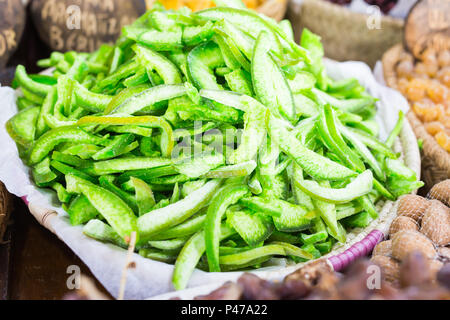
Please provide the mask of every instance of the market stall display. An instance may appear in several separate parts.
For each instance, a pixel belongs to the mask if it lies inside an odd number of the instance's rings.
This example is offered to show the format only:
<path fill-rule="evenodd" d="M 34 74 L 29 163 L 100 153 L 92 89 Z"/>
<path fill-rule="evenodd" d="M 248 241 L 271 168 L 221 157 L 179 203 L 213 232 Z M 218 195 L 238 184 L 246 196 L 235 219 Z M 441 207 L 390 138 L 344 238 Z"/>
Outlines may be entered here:
<path fill-rule="evenodd" d="M 21 0 L 1 0 L 0 3 L 0 73 L 13 53 L 15 52 L 21 39 L 25 24 L 25 10 Z"/>

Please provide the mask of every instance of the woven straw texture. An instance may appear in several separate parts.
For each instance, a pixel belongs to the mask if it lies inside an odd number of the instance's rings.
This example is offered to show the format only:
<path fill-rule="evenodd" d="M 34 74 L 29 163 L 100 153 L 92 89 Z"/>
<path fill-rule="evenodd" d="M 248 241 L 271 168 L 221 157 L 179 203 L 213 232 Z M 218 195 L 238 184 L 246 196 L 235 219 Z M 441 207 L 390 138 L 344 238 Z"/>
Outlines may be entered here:
<path fill-rule="evenodd" d="M 450 154 L 445 150 L 436 142 L 435 138 L 428 133 L 423 124 L 411 110 L 407 116 L 410 123 L 417 138 L 423 140 L 422 159 L 422 179 L 426 184 L 425 189 L 430 188 L 439 182 L 450 178 Z M 402 45 L 398 44 L 387 51 L 383 56 L 382 60 L 384 77 L 387 85 L 395 89 L 397 88 L 397 81 L 395 68 L 404 50 Z"/>
<path fill-rule="evenodd" d="M 300 4 L 291 1 L 288 12 L 288 17 L 293 23 L 297 38 L 300 34 L 302 29 L 306 27 L 313 32 L 320 35 L 324 44 L 325 54 L 328 57 L 340 61 L 354 60 L 359 61 L 364 61 L 372 67 L 382 56 L 385 51 L 395 44 L 402 41 L 403 35 L 403 20 L 385 16 L 380 16 L 380 29 L 368 29 L 368 23 L 371 25 L 368 15 L 353 12 L 344 7 L 322 0 L 305 0 Z"/>

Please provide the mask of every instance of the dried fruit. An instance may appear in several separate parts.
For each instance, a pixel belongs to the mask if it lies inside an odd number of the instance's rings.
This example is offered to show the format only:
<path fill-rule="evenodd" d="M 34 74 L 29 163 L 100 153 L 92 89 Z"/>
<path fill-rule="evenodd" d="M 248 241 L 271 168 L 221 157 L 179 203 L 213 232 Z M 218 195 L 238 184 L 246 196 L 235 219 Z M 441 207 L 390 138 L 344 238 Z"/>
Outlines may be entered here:
<path fill-rule="evenodd" d="M 400 265 L 397 261 L 389 257 L 381 255 L 377 255 L 377 256 L 372 257 L 371 261 L 380 267 L 382 270 L 383 275 L 385 280 L 391 282 L 397 282 L 399 278 Z"/>
<path fill-rule="evenodd" d="M 435 137 L 438 144 L 444 149 L 448 152 L 450 152 L 450 138 L 448 134 L 444 132 L 439 132 Z"/>
<path fill-rule="evenodd" d="M 432 242 L 425 236 L 417 231 L 413 231 L 407 230 L 397 232 L 392 238 L 392 256 L 397 259 L 401 261 L 410 253 L 416 251 L 420 251 L 426 257 L 430 259 L 436 257 L 436 251 L 434 247 Z"/>
<path fill-rule="evenodd" d="M 406 92 L 407 98 L 412 101 L 414 102 L 422 100 L 425 97 L 426 93 L 426 84 L 425 80 L 416 78 L 409 82 Z"/>
<path fill-rule="evenodd" d="M 429 193 L 428 197 L 432 199 L 435 199 L 440 201 L 448 206 L 450 203 L 450 179 L 447 179 L 433 186 Z"/>
<path fill-rule="evenodd" d="M 413 107 L 413 111 L 417 114 L 422 121 L 427 122 L 435 121 L 437 120 L 445 113 L 442 105 L 438 104 L 434 104 L 429 100 L 425 100 L 418 102 L 414 103 Z"/>
<path fill-rule="evenodd" d="M 428 200 L 422 197 L 415 195 L 405 195 L 400 198 L 397 213 L 398 216 L 404 216 L 409 217 L 413 219 L 419 223 L 425 211 L 429 205 Z"/>
<path fill-rule="evenodd" d="M 409 217 L 405 216 L 397 216 L 393 221 L 391 225 L 389 230 L 389 234 L 392 236 L 393 235 L 397 232 L 403 230 L 408 230 L 417 231 L 419 228 L 418 223 L 413 219 Z"/>
<path fill-rule="evenodd" d="M 428 133 L 433 136 L 440 132 L 445 132 L 445 128 L 444 124 L 438 121 L 432 121 L 434 122 L 425 123 L 424 126 Z M 441 118 L 442 120 L 442 117 Z"/>
<path fill-rule="evenodd" d="M 436 200 L 432 200 L 430 205 L 425 212 L 423 217 L 420 231 L 430 239 L 435 244 L 439 246 L 444 246 L 450 243 L 450 209 L 440 202 Z"/>
<path fill-rule="evenodd" d="M 319 259 L 319 260 L 312 262 L 308 264 L 302 268 L 292 273 L 285 278 L 285 282 L 301 280 L 306 284 L 308 288 L 314 287 L 315 289 L 324 290 L 328 290 L 335 285 L 338 281 L 336 274 L 332 272 L 332 269 L 325 259 Z"/>
<path fill-rule="evenodd" d="M 450 54 L 449 50 L 442 50 L 438 52 L 431 47 L 422 52 L 418 61 L 406 58 L 409 54 L 404 51 L 397 57 L 397 64 L 395 67 L 395 75 L 390 75 L 390 84 L 401 92 L 409 101 L 413 111 L 425 125 L 426 129 L 436 140 L 439 145 L 448 152 L 450 152 L 450 130 L 445 130 L 445 128 L 450 129 Z M 392 81 L 395 77 L 398 81 Z"/>
<path fill-rule="evenodd" d="M 401 264 L 400 281 L 400 285 L 403 287 L 418 286 L 430 283 L 432 278 L 430 272 L 430 265 L 427 259 L 421 252 L 417 251 L 413 251 L 406 256 L 403 260 Z"/>
<path fill-rule="evenodd" d="M 441 69 L 437 74 L 437 79 L 443 84 L 448 87 L 450 87 L 450 67 L 448 67 Z"/>
<path fill-rule="evenodd" d="M 436 103 L 441 103 L 445 101 L 447 96 L 447 88 L 443 85 L 436 81 L 432 81 L 428 87 L 427 85 L 426 91 L 429 98 Z"/>
<path fill-rule="evenodd" d="M 450 264 L 446 264 L 437 275 L 437 281 L 432 281 L 429 262 L 420 252 L 410 254 L 400 266 L 397 273 L 396 261 L 384 256 L 378 256 L 374 258 L 381 266 L 385 266 L 392 276 L 391 279 L 401 279 L 402 288 L 398 288 L 394 285 L 401 282 L 392 283 L 382 280 L 380 289 L 370 290 L 368 284 L 370 273 L 367 269 L 374 264 L 365 259 L 361 259 L 353 263 L 343 274 L 334 272 L 326 266 L 318 264 L 310 264 L 305 267 L 310 271 L 302 273 L 301 269 L 288 276 L 283 282 L 271 282 L 259 279 L 253 275 L 244 274 L 238 281 L 238 286 L 245 292 L 257 293 L 259 296 L 279 299 L 338 300 L 358 299 L 385 300 L 403 300 L 414 299 L 427 300 L 450 299 Z M 205 299 L 212 299 L 223 298 L 225 293 L 230 290 L 230 282 L 206 296 L 200 298 Z M 321 286 L 322 279 L 335 279 L 327 286 Z M 236 299 L 246 299 L 245 295 L 234 295 Z M 313 276 L 306 278 L 305 275 Z"/>
<path fill-rule="evenodd" d="M 428 261 L 431 278 L 432 281 L 436 281 L 437 277 L 437 275 L 440 270 L 444 265 L 441 261 L 437 260 L 430 260 Z"/>
<path fill-rule="evenodd" d="M 404 78 L 400 78 L 397 83 L 398 89 L 401 93 L 405 95 L 406 93 L 409 82 L 408 79 Z"/>
<path fill-rule="evenodd" d="M 408 78 L 413 74 L 414 70 L 414 66 L 412 61 L 404 60 L 397 65 L 397 66 L 396 70 L 399 77 L 406 77 Z"/>
<path fill-rule="evenodd" d="M 206 295 L 195 297 L 195 300 L 238 300 L 241 298 L 242 294 L 242 288 L 238 285 L 236 283 L 230 282 L 226 282 L 224 285 L 207 295 Z"/>
<path fill-rule="evenodd" d="M 437 56 L 435 50 L 432 48 L 427 48 L 422 54 L 422 61 L 427 64 L 437 64 Z"/>
<path fill-rule="evenodd" d="M 391 256 L 392 250 L 392 240 L 385 240 L 387 241 L 383 241 L 377 244 L 372 253 L 373 256 L 381 255 L 384 256 Z"/>
<path fill-rule="evenodd" d="M 450 66 L 450 51 L 448 50 L 441 50 L 443 51 L 439 52 L 437 61 L 438 61 L 439 66 L 442 68 L 449 66 Z"/>
<path fill-rule="evenodd" d="M 437 250 L 441 260 L 443 260 L 445 262 L 450 262 L 450 248 L 448 247 L 441 247 Z"/>
<path fill-rule="evenodd" d="M 446 263 L 441 269 L 437 275 L 437 279 L 440 284 L 444 286 L 449 290 L 450 290 L 450 263 Z"/>

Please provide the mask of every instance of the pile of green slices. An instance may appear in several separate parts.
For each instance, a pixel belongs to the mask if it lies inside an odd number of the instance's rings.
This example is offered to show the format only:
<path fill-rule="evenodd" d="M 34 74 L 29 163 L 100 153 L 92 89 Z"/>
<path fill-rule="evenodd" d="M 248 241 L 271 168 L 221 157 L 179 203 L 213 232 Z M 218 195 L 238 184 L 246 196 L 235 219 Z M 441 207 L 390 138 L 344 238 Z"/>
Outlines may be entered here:
<path fill-rule="evenodd" d="M 319 37 L 304 29 L 299 45 L 295 43 L 289 20 L 276 21 L 243 8 L 217 7 L 193 13 L 185 8 L 175 11 L 156 6 L 126 28 L 114 46 L 104 45 L 94 53 L 54 52 L 49 59 L 41 60 L 39 66 L 52 69 L 51 75 L 28 75 L 23 66 L 18 66 L 14 85 L 23 93 L 17 102 L 20 111 L 7 123 L 8 131 L 17 144 L 22 158 L 29 165 L 36 186 L 54 189 L 73 225 L 83 225 L 86 236 L 126 248 L 136 239 L 136 251 L 146 258 L 175 264 L 173 282 L 176 289 L 184 288 L 195 268 L 216 272 L 262 267 L 275 257 L 285 257 L 294 263 L 318 258 L 331 251 L 336 242 L 345 243 L 347 230 L 366 227 L 378 214 L 374 204 L 381 199 L 395 199 L 422 186 L 412 170 L 406 167 L 392 150 L 392 145 L 402 126 L 403 115 L 386 142 L 378 141 L 378 127 L 375 121 L 376 102 L 355 79 L 336 81 L 327 76 L 323 62 L 323 49 Z"/>

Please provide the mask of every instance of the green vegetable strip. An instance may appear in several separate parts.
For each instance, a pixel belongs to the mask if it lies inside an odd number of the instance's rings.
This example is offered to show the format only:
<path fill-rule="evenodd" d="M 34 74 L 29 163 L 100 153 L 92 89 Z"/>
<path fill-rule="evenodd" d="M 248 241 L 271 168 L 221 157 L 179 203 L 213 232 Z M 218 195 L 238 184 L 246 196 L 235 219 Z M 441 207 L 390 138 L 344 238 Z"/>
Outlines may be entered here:
<path fill-rule="evenodd" d="M 78 143 L 99 144 L 103 144 L 105 139 L 90 134 L 78 128 L 74 127 L 59 127 L 61 128 L 56 128 L 47 132 L 38 139 L 35 143 L 33 147 L 30 152 L 29 160 L 31 164 L 35 164 L 40 161 L 52 151 L 54 147 L 61 143 L 66 142 Z"/>
<path fill-rule="evenodd" d="M 206 205 L 220 185 L 220 180 L 211 180 L 201 188 L 186 197 L 186 198 L 168 206 L 145 214 L 138 219 L 138 226 L 140 235 L 143 240 L 149 239 L 159 232 L 176 225 L 184 221 Z"/>
<path fill-rule="evenodd" d="M 101 117 L 90 116 L 82 118 L 78 121 L 78 125 L 106 124 L 109 125 L 139 125 L 152 128 L 157 128 L 161 129 L 161 151 L 164 157 L 170 157 L 173 148 L 174 142 L 173 135 L 173 131 L 169 123 L 166 122 L 163 118 L 159 117 L 150 116 L 130 117 Z"/>
<path fill-rule="evenodd" d="M 317 199 L 323 201 L 334 203 L 343 203 L 351 201 L 359 197 L 367 194 L 371 191 L 373 184 L 373 176 L 371 170 L 366 170 L 356 178 L 344 188 L 340 189 L 333 189 L 320 186 L 316 181 L 304 180 L 297 180 L 296 182 L 297 186 L 312 197 Z"/>
<path fill-rule="evenodd" d="M 205 232 L 206 252 L 208 259 L 209 268 L 211 272 L 220 272 L 219 257 L 220 227 L 222 219 L 225 214 L 228 207 L 239 201 L 239 199 L 247 195 L 250 192 L 246 186 L 231 184 L 233 185 L 226 186 L 218 192 L 212 200 L 208 210 L 205 225 Z"/>
<path fill-rule="evenodd" d="M 201 230 L 190 238 L 185 245 L 179 254 L 175 264 L 175 267 L 173 275 L 173 283 L 176 290 L 180 290 L 185 288 L 188 282 L 190 277 L 199 261 L 201 257 L 204 253 L 206 249 L 205 242 L 205 231 Z M 235 231 L 223 224 L 220 229 L 220 241 L 227 238 L 235 233 Z"/>
<path fill-rule="evenodd" d="M 131 232 L 138 232 L 137 223 L 137 219 L 132 210 L 127 206 L 125 202 L 113 193 L 107 190 L 87 181 L 70 174 L 66 175 L 67 191 L 73 193 L 77 193 L 82 194 L 87 197 L 89 201 L 100 213 L 108 222 L 111 226 L 126 242 L 130 242 Z"/>
<path fill-rule="evenodd" d="M 300 165 L 305 172 L 316 179 L 333 180 L 343 180 L 356 175 L 355 172 L 312 151 L 303 146 L 299 140 L 279 123 L 271 119 L 269 126 L 269 132 L 271 136 L 279 145 L 281 149 L 289 155 L 293 157 L 296 162 Z"/>
<path fill-rule="evenodd" d="M 38 95 L 42 97 L 45 97 L 51 89 L 51 86 L 34 81 L 28 76 L 25 69 L 23 65 L 18 65 L 16 69 L 15 79 L 19 85 L 29 91 Z"/>

